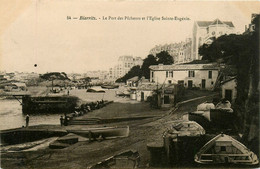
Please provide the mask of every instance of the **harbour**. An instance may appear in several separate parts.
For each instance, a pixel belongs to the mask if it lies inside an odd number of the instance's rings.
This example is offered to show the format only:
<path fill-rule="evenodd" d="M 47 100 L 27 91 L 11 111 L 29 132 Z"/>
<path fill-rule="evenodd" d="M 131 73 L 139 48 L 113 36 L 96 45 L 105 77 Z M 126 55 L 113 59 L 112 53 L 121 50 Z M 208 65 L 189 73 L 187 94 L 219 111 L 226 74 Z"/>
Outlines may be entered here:
<path fill-rule="evenodd" d="M 173 168 L 260 168 L 259 129 L 259 48 L 260 4 L 256 2 L 181 2 L 169 1 L 153 2 L 115 1 L 111 2 L 103 1 L 90 2 L 86 1 L 52 1 L 28 0 L 27 3 L 16 1 L 7 1 L 0 8 L 5 14 L 0 23 L 1 27 L 0 64 L 0 168 L 35 169 L 71 169 L 127 169 L 142 168 L 146 169 Z"/>

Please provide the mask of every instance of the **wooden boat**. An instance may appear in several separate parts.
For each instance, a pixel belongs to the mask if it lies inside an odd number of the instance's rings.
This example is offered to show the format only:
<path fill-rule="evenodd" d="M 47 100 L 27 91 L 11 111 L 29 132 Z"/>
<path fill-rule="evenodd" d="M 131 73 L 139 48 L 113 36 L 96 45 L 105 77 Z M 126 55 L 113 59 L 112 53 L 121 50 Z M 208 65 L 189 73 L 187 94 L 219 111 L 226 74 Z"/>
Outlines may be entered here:
<path fill-rule="evenodd" d="M 204 135 L 205 133 L 205 131 L 203 127 L 196 122 L 194 121 L 178 121 L 174 122 L 174 120 L 171 125 L 170 129 L 167 130 L 164 135 L 168 134 L 168 135 L 185 136 L 197 136 Z"/>
<path fill-rule="evenodd" d="M 203 146 L 200 150 L 195 156 L 194 158 L 195 162 L 205 164 L 214 164 L 227 163 L 240 164 L 251 165 L 255 165 L 259 163 L 257 156 L 245 146 L 241 143 L 230 136 L 223 134 L 219 134 Z"/>
<path fill-rule="evenodd" d="M 67 132 L 72 133 L 85 137 L 90 137 L 95 139 L 98 138 L 109 139 L 121 137 L 128 137 L 129 135 L 129 126 L 125 126 L 127 127 L 106 127 L 90 128 L 82 130 L 67 130 Z"/>
<path fill-rule="evenodd" d="M 114 89 L 119 88 L 119 85 L 101 85 L 101 88 L 106 89 Z"/>
<path fill-rule="evenodd" d="M 88 167 L 88 169 L 96 169 L 107 168 L 105 169 L 112 168 L 138 168 L 140 161 L 140 156 L 138 152 L 139 151 L 133 150 L 128 150 L 126 151 L 125 151 L 116 155 L 110 157 L 94 165 Z"/>
<path fill-rule="evenodd" d="M 126 90 L 127 91 L 116 91 L 116 95 L 119 96 L 123 97 L 128 96 L 129 97 L 130 96 L 130 92 Z"/>
<path fill-rule="evenodd" d="M 91 88 L 87 89 L 86 93 L 87 92 L 94 93 L 105 93 L 105 91 L 103 90 L 97 90 Z"/>
<path fill-rule="evenodd" d="M 203 146 L 202 141 L 203 141 L 202 136 L 204 136 L 205 132 L 204 128 L 197 123 L 193 121 L 177 121 L 173 123 L 171 123 L 171 128 L 167 130 L 167 131 L 163 133 L 163 146 L 165 150 L 166 154 L 165 160 L 171 165 L 176 164 L 182 162 L 193 162 L 195 153 L 199 150 L 199 148 Z M 155 152 L 154 156 L 156 156 L 156 152 Z M 149 152 L 153 154 L 153 152 Z"/>

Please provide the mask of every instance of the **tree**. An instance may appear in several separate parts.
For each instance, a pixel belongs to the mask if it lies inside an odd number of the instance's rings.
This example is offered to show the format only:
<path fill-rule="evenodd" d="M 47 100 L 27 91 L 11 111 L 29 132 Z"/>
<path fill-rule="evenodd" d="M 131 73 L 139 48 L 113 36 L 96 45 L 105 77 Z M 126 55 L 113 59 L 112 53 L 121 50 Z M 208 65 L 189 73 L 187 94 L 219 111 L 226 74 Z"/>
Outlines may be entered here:
<path fill-rule="evenodd" d="M 251 48 L 251 39 L 249 35 L 239 35 L 232 34 L 228 35 L 224 35 L 215 40 L 212 44 L 208 45 L 207 44 L 203 44 L 199 49 L 199 54 L 202 55 L 202 59 L 204 60 L 208 60 L 213 62 L 217 61 L 225 63 L 234 65 L 238 64 L 240 57 L 244 51 L 248 51 L 249 48 Z"/>
<path fill-rule="evenodd" d="M 59 73 L 61 72 L 49 72 L 51 73 L 46 73 L 42 75 L 40 75 L 40 78 L 47 80 L 70 80 L 67 76 L 67 74 L 63 72 Z"/>
<path fill-rule="evenodd" d="M 160 53 L 156 54 L 157 61 L 157 65 L 158 64 L 170 65 L 174 63 L 173 58 L 167 51 L 161 51 Z"/>
<path fill-rule="evenodd" d="M 251 32 L 247 32 L 241 35 L 234 35 L 234 34 L 222 36 L 215 40 L 212 44 L 208 45 L 204 45 L 199 49 L 199 53 L 203 56 L 202 59 L 207 60 L 216 61 L 220 61 L 223 63 L 233 65 L 237 68 L 237 88 L 237 96 L 234 106 L 233 104 L 235 114 L 237 118 L 235 121 L 236 126 L 243 132 L 243 138 L 248 147 L 256 151 L 255 153 L 258 154 L 259 146 L 259 128 L 253 126 L 259 126 L 259 28 L 260 18 L 258 14 L 252 21 L 255 26 L 255 31 Z"/>
<path fill-rule="evenodd" d="M 127 82 L 125 81 L 131 78 L 136 76 L 141 77 L 142 73 L 141 69 L 139 65 L 132 67 L 129 72 L 122 77 L 116 80 L 116 82 Z"/>
<path fill-rule="evenodd" d="M 150 77 L 150 71 L 149 67 L 152 65 L 157 65 L 157 61 L 155 57 L 154 56 L 150 54 L 151 55 L 149 55 L 144 59 L 141 69 L 142 73 L 142 77 L 143 76 L 147 79 L 151 78 Z"/>

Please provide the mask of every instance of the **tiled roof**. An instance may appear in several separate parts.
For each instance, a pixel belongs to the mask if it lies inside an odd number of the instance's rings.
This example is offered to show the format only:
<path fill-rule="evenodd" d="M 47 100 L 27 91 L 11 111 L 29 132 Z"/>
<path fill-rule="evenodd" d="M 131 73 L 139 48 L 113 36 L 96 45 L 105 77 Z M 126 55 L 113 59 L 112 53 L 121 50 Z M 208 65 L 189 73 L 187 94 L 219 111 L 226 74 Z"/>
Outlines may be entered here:
<path fill-rule="evenodd" d="M 154 83 L 150 83 L 148 84 L 142 84 L 137 87 L 137 90 L 142 90 L 151 91 L 159 89 L 159 90 L 163 88 L 174 88 L 176 84 L 160 84 Z"/>
<path fill-rule="evenodd" d="M 225 24 L 223 22 L 218 19 L 214 20 L 211 24 L 212 25 L 221 24 Z"/>
<path fill-rule="evenodd" d="M 204 70 L 202 69 L 207 70 L 217 70 L 220 68 L 215 64 L 175 64 L 171 65 L 151 65 L 149 68 L 152 70 Z"/>
<path fill-rule="evenodd" d="M 235 80 L 236 80 L 236 77 L 232 77 L 226 80 L 221 82 L 221 86 L 222 85 L 230 81 Z"/>
<path fill-rule="evenodd" d="M 209 26 L 212 22 L 213 21 L 197 21 L 198 26 L 201 27 L 205 27 Z"/>
<path fill-rule="evenodd" d="M 230 21 L 221 21 L 218 19 L 214 20 L 213 22 L 211 21 L 197 21 L 198 26 L 201 27 L 208 27 L 210 25 L 221 24 L 225 24 L 229 26 L 230 27 L 234 27 L 233 23 Z"/>

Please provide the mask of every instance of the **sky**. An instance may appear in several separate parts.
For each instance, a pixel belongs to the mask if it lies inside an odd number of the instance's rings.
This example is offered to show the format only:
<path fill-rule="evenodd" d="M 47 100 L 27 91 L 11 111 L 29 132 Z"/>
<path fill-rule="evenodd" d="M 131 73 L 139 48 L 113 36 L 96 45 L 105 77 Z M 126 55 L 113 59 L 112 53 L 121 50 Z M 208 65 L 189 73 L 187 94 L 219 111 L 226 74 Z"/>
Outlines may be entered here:
<path fill-rule="evenodd" d="M 194 21 L 212 21 L 217 18 L 223 21 L 232 21 L 235 27 L 237 32 L 242 33 L 251 20 L 251 13 L 259 13 L 260 9 L 260 3 L 256 1 L 249 2 L 217 1 L 206 2 L 176 1 L 111 1 L 62 0 L 3 0 L 5 5 L 0 6 L 0 44 L 0 70 L 9 72 L 13 71 L 42 73 L 55 71 L 71 73 L 83 73 L 87 71 L 98 70 L 107 70 L 115 65 L 119 56 L 128 55 L 136 57 L 137 56 L 144 58 L 149 54 L 150 49 L 157 45 L 185 41 L 185 39 L 191 37 Z M 103 17 L 128 17 L 144 17 L 144 20 L 103 20 Z M 147 20 L 147 16 L 158 17 L 156 18 L 167 17 L 189 18 L 189 20 L 180 21 L 178 20 Z M 94 17 L 98 20 L 84 20 L 74 19 L 72 18 L 81 16 L 90 17 Z M 72 19 L 66 19 L 70 16 Z M 37 63 L 37 67 L 33 66 Z"/>

